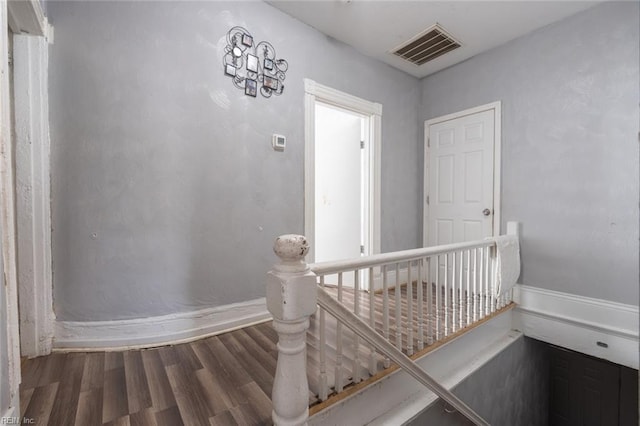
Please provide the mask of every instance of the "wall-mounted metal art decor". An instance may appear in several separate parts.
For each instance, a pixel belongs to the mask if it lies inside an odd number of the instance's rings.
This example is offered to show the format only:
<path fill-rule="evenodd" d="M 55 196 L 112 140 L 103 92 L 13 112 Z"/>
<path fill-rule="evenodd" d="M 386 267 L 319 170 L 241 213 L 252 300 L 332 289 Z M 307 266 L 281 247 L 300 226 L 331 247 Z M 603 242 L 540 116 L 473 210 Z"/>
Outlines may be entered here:
<path fill-rule="evenodd" d="M 227 44 L 225 48 L 224 65 L 224 73 L 231 77 L 234 85 L 240 89 L 243 89 L 246 95 L 256 97 L 258 90 L 262 96 L 269 98 L 274 94 L 279 95 L 283 93 L 288 64 L 286 60 L 277 58 L 274 47 L 268 42 L 262 41 L 256 44 L 251 34 L 243 27 L 237 26 L 230 29 L 227 35 Z"/>

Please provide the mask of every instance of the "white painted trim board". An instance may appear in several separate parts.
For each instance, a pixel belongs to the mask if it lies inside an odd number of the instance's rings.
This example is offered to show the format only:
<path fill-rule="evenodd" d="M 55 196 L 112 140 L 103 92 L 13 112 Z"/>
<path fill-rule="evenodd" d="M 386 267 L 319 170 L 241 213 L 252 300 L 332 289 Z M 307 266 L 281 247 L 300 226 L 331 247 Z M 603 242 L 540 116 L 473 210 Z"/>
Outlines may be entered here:
<path fill-rule="evenodd" d="M 135 319 L 108 321 L 56 321 L 55 327 L 54 350 L 116 350 L 151 347 L 170 344 L 183 343 L 233 330 L 269 320 L 271 316 L 267 310 L 265 297 L 255 300 L 199 310 L 191 312 Z"/>
<path fill-rule="evenodd" d="M 639 365 L 638 355 L 639 335 L 639 311 L 638 306 L 624 304 L 523 285 L 517 285 L 514 290 L 514 300 L 518 305 L 514 317 L 514 326 L 524 332 L 526 336 L 637 369 Z"/>
<path fill-rule="evenodd" d="M 324 102 L 343 108 L 349 109 L 355 112 L 372 115 L 382 115 L 382 104 L 371 102 L 363 99 L 318 83 L 313 80 L 304 78 L 305 93 L 312 95 Z"/>
<path fill-rule="evenodd" d="M 6 327 L 6 342 L 0 342 L 1 351 L 6 351 L 8 363 L 7 378 L 0 370 L 0 379 L 3 383 L 8 383 L 8 390 L 11 401 L 17 400 L 19 406 L 19 385 L 21 381 L 17 281 L 15 210 L 15 186 L 14 175 L 15 171 L 14 154 L 12 139 L 12 130 L 9 71 L 9 48 L 8 13 L 6 0 L 0 0 L 0 27 L 2 31 L 0 38 L 0 206 L 0 222 L 2 241 L 2 255 L 0 259 L 3 263 L 4 285 L 0 285 L 0 290 L 5 292 L 5 306 L 0 307 L 6 312 L 6 323 L 0 324 L 0 327 Z"/>
<path fill-rule="evenodd" d="M 14 42 L 14 78 L 16 185 L 18 279 L 20 311 L 21 356 L 33 357 L 45 355 L 51 352 L 54 316 L 52 298 L 50 185 L 50 147 L 48 115 L 48 42 L 42 37 L 17 34 L 13 36 Z"/>
<path fill-rule="evenodd" d="M 18 1 L 8 1 L 8 23 L 11 30 L 14 34 L 27 34 L 37 36 L 44 36 L 49 38 L 52 33 L 52 29 L 49 25 L 40 1 L 36 0 L 22 0 Z"/>

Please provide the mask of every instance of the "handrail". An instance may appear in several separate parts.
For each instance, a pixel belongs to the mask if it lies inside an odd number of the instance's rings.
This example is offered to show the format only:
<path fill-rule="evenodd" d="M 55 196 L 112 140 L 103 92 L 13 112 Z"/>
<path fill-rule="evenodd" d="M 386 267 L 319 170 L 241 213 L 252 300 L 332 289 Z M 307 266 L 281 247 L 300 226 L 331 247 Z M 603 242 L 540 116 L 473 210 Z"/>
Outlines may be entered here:
<path fill-rule="evenodd" d="M 481 426 L 489 426 L 489 423 L 450 391 L 441 385 L 429 375 L 417 364 L 399 350 L 382 336 L 325 291 L 322 287 L 317 286 L 317 304 L 328 312 L 356 334 L 392 360 L 401 368 L 449 404 L 476 425 Z"/>
<path fill-rule="evenodd" d="M 448 253 L 460 250 L 471 249 L 491 246 L 495 244 L 495 238 L 488 238 L 484 240 L 449 244 L 387 253 L 376 254 L 365 257 L 361 257 L 343 260 L 322 262 L 310 264 L 309 268 L 318 275 L 326 275 L 347 270 L 361 269 L 406 261 L 412 261 L 431 256 Z"/>
<path fill-rule="evenodd" d="M 337 319 L 334 387 L 338 393 L 344 384 L 341 374 L 343 367 L 342 327 L 347 327 L 355 333 L 353 340 L 353 377 L 351 383 L 360 382 L 361 363 L 359 359 L 361 338 L 369 345 L 369 375 L 376 375 L 379 354 L 385 355 L 384 366 L 392 361 L 477 425 L 485 426 L 489 424 L 463 402 L 432 378 L 403 352 L 410 356 L 413 352 L 413 331 L 417 324 L 417 348 L 422 351 L 425 341 L 429 344 L 484 317 L 510 300 L 509 292 L 495 297 L 494 293 L 501 254 L 490 249 L 499 246 L 500 240 L 496 238 L 381 254 L 354 259 L 308 265 L 304 260 L 310 245 L 304 236 L 290 234 L 278 237 L 274 244 L 274 251 L 280 260 L 267 275 L 266 290 L 267 307 L 273 318 L 273 325 L 278 335 L 278 361 L 272 390 L 273 420 L 276 426 L 306 426 L 309 415 L 306 345 L 310 319 L 319 306 L 319 351 L 318 398 L 325 400 L 329 389 L 324 330 L 324 317 L 327 312 Z M 361 271 L 368 269 L 369 287 L 377 278 L 382 283 L 382 331 L 377 333 L 376 304 L 377 291 L 360 292 Z M 344 275 L 353 278 L 351 294 L 353 313 L 342 303 Z M 325 288 L 325 277 L 337 273 L 337 301 Z M 395 324 L 390 324 L 389 317 L 391 288 L 394 294 Z M 518 235 L 518 223 L 508 222 L 507 234 Z M 369 324 L 359 317 L 367 314 L 360 304 L 368 299 Z M 402 305 L 406 305 L 407 320 L 403 320 Z M 406 331 L 406 349 L 401 346 Z M 417 316 L 413 315 L 414 303 L 417 308 Z M 414 286 L 417 294 L 413 296 Z"/>

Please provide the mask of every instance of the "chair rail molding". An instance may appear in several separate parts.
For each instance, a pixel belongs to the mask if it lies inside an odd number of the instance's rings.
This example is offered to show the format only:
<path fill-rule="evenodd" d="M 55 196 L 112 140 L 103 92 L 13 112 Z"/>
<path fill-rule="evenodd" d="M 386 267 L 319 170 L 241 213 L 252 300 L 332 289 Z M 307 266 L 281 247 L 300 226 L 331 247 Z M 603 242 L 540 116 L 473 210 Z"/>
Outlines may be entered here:
<path fill-rule="evenodd" d="M 514 313 L 514 326 L 527 336 L 633 368 L 638 370 L 639 318 L 639 310 L 638 306 L 624 304 L 554 291 L 525 285 L 517 285 L 514 292 L 514 301 L 519 305 Z"/>

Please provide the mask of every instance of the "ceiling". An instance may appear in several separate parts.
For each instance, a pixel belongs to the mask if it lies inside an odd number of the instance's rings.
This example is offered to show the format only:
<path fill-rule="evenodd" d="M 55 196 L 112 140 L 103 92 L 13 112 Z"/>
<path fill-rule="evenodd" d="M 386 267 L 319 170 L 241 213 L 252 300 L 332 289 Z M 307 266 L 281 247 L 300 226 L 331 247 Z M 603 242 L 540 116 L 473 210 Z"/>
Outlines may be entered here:
<path fill-rule="evenodd" d="M 601 1 L 416 1 L 394 0 L 381 1 L 361 0 L 326 0 L 320 1 L 298 0 L 268 1 L 271 5 L 330 36 L 352 46 L 363 54 L 377 59 L 416 77 L 421 78 L 542 27 L 593 6 Z M 437 22 L 463 46 L 419 67 L 394 55 L 390 52 Z"/>

